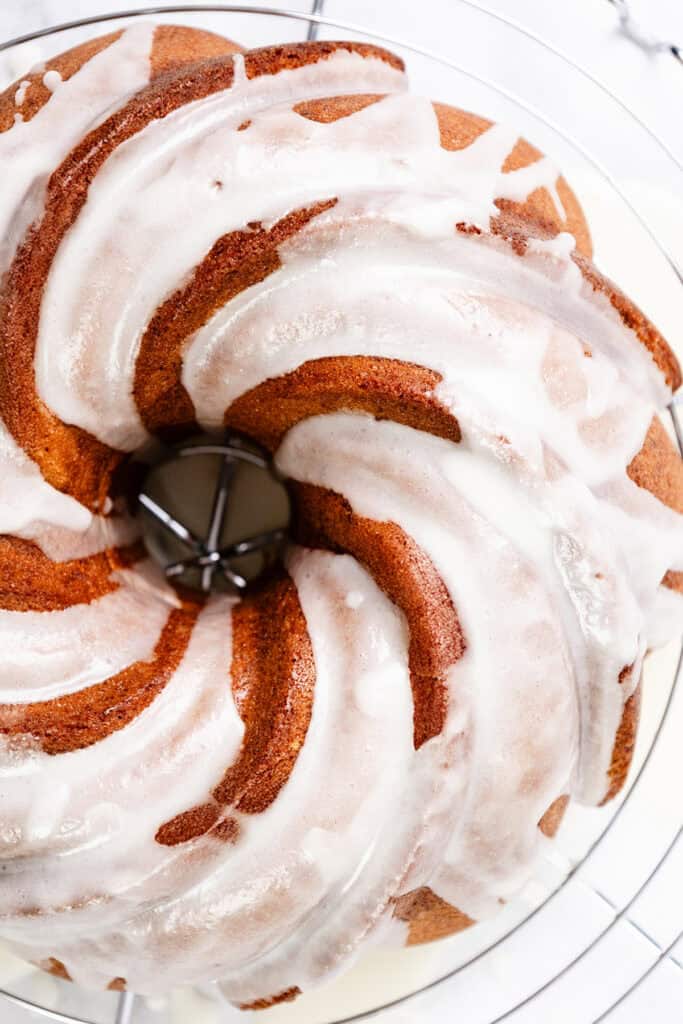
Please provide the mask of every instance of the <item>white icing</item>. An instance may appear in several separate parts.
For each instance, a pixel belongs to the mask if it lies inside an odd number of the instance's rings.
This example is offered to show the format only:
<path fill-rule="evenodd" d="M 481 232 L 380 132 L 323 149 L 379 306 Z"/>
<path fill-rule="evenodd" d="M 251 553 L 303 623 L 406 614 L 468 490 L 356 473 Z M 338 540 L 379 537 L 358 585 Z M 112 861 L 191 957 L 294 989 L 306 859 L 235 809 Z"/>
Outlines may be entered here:
<path fill-rule="evenodd" d="M 46 179 L 74 146 L 94 124 L 102 113 L 129 93 L 142 87 L 149 80 L 149 54 L 154 28 L 151 24 L 139 23 L 126 30 L 119 39 L 88 61 L 79 72 L 55 89 L 50 99 L 29 122 L 17 124 L 10 130 L 0 135 L 0 164 L 3 168 L 3 185 L 0 191 L 0 273 L 6 269 L 17 246 L 29 225 L 40 217 Z M 52 90 L 57 72 L 47 72 L 44 77 L 45 84 Z"/>
<path fill-rule="evenodd" d="M 312 720 L 305 743 L 281 797 L 259 816 L 237 815 L 242 833 L 237 846 L 212 843 L 191 855 L 139 841 L 158 823 L 204 799 L 237 752 L 241 735 L 227 680 L 230 646 L 223 602 L 208 621 L 212 634 L 196 629 L 182 668 L 152 706 L 133 725 L 95 747 L 56 759 L 51 789 L 63 805 L 27 834 L 28 825 L 6 840 L 15 852 L 54 848 L 56 842 L 72 852 L 69 859 L 22 861 L 38 899 L 55 906 L 101 884 L 102 844 L 106 841 L 108 903 L 81 910 L 82 923 L 98 928 L 96 950 L 63 918 L 54 918 L 45 944 L 57 945 L 75 979 L 91 984 L 126 969 L 130 985 L 141 992 L 165 989 L 177 980 L 177 965 L 161 951 L 182 948 L 187 978 L 199 981 L 214 958 L 233 966 L 226 980 L 233 998 L 252 998 L 261 984 L 278 991 L 294 982 L 291 975 L 317 977 L 366 933 L 368 909 L 386 904 L 405 869 L 434 798 L 435 748 L 413 752 L 411 691 L 407 665 L 407 631 L 402 618 L 369 577 L 351 558 L 302 552 L 289 561 L 313 644 L 317 673 Z M 27 771 L 39 788 L 44 776 L 43 755 L 16 768 L 9 759 L 0 787 L 3 803 L 16 816 L 36 815 L 37 796 L 26 805 Z M 364 596 L 364 612 L 338 610 L 350 588 Z M 157 904 L 127 921 L 129 901 L 148 900 L 156 892 Z M 32 926 L 17 918 L 7 932 L 20 947 Z M 154 811 L 153 820 L 128 808 L 128 799 Z M 75 815 L 77 822 L 59 839 L 57 825 Z M 152 977 L 144 960 L 155 949 L 158 962 Z M 321 773 L 327 778 L 325 800 L 319 800 Z M 348 787 L 348 762 L 354 763 L 354 786 Z M 17 894 L 4 893 L 5 901 L 16 904 Z"/>
<path fill-rule="evenodd" d="M 0 649 L 4 652 L 0 668 L 0 704 L 46 700 L 77 691 L 106 679 L 136 661 L 150 659 L 162 628 L 168 616 L 168 607 L 161 600 L 152 600 L 135 586 L 136 574 L 129 570 L 113 574 L 120 588 L 87 605 L 76 605 L 51 613 L 0 610 Z"/>
<path fill-rule="evenodd" d="M 139 24 L 125 31 L 121 38 L 95 56 L 65 83 L 56 72 L 46 72 L 43 81 L 54 94 L 29 122 L 16 123 L 14 128 L 0 135 L 0 164 L 3 168 L 3 183 L 0 192 L 0 277 L 7 268 L 16 248 L 29 225 L 40 217 L 45 186 L 48 176 L 107 108 L 130 92 L 139 89 L 149 79 L 149 53 L 154 29 L 152 25 Z M 46 524 L 78 531 L 86 530 L 91 521 L 90 513 L 71 498 L 65 496 L 43 481 L 37 468 L 16 445 L 0 421 L 0 532 L 11 533 L 30 539 L 38 539 Z M 23 80 L 14 98 L 19 107 L 23 102 L 29 82 Z"/>
<path fill-rule="evenodd" d="M 613 385 L 620 374 L 628 379 L 635 405 L 626 422 L 618 426 L 625 432 L 615 458 L 629 460 L 637 452 L 652 415 L 652 404 L 666 398 L 666 390 L 645 348 L 630 342 L 615 313 L 579 279 L 570 293 L 559 276 L 563 265 L 549 252 L 513 262 L 503 245 L 457 237 L 426 243 L 416 228 L 410 232 L 372 216 L 338 227 L 336 208 L 305 232 L 297 247 L 284 245 L 279 249 L 285 264 L 262 285 L 249 288 L 213 317 L 189 342 L 184 355 L 183 382 L 194 402 L 200 420 L 211 430 L 221 426 L 225 410 L 236 398 L 269 377 L 288 373 L 305 361 L 332 355 L 371 354 L 388 358 L 407 358 L 438 371 L 444 379 L 435 392 L 448 408 L 471 392 L 482 415 L 485 410 L 505 434 L 519 423 L 520 396 L 531 404 L 524 414 L 532 418 L 523 441 L 528 455 L 541 430 L 561 456 L 567 458 L 579 448 L 586 479 L 604 472 L 605 452 L 593 450 L 577 432 L 583 422 L 597 419 L 612 401 Z M 580 338 L 589 338 L 593 359 L 584 358 Z M 614 468 L 621 470 L 626 463 L 615 461 Z"/>
<path fill-rule="evenodd" d="M 59 71 L 55 70 L 48 70 L 43 76 L 42 80 L 45 87 L 53 94 L 63 83 L 62 77 Z"/>
<path fill-rule="evenodd" d="M 94 745 L 60 756 L 48 756 L 36 750 L 22 756 L 21 749 L 7 743 L 0 758 L 0 797 L 4 809 L 0 838 L 0 855 L 8 866 L 4 878 L 12 883 L 0 888 L 0 906 L 3 916 L 26 904 L 57 908 L 89 899 L 106 899 L 82 911 L 106 937 L 108 926 L 120 925 L 141 900 L 167 897 L 169 919 L 173 919 L 172 896 L 188 883 L 192 865 L 184 862 L 182 847 L 163 847 L 153 841 L 159 825 L 206 799 L 239 749 L 244 729 L 234 706 L 229 680 L 231 657 L 230 598 L 213 599 L 201 615 L 181 664 L 161 693 L 130 725 Z M 4 934 L 20 943 L 45 943 L 43 957 L 54 955 L 46 949 L 75 940 L 84 922 L 74 926 L 67 915 L 53 914 L 41 940 L 29 919 L 5 920 Z M 82 970 L 87 974 L 86 938 Z M 149 607 L 145 615 L 157 614 Z"/>
<path fill-rule="evenodd" d="M 16 443 L 0 419 L 0 533 L 12 534 L 29 539 L 35 539 L 40 536 L 46 524 L 78 532 L 84 532 L 89 528 L 93 520 L 91 513 L 74 499 L 55 489 L 44 480 L 37 466 Z"/>
<path fill-rule="evenodd" d="M 15 104 L 17 107 L 21 107 L 25 100 L 27 92 L 31 84 L 30 80 L 25 79 L 21 81 L 19 86 L 16 91 L 15 96 Z"/>
<path fill-rule="evenodd" d="M 392 898 L 424 884 L 475 918 L 490 912 L 526 881 L 541 843 L 537 822 L 561 792 L 592 802 L 603 799 L 616 728 L 647 648 L 681 625 L 681 598 L 658 585 L 667 568 L 683 569 L 681 518 L 629 481 L 625 471 L 669 392 L 653 361 L 604 296 L 594 294 L 571 259 L 572 236 L 532 242 L 521 259 L 500 239 L 454 233 L 458 221 L 487 230 L 497 197 L 520 201 L 544 186 L 561 214 L 555 167 L 544 159 L 511 174 L 500 171 L 517 136 L 494 126 L 461 152 L 443 151 L 431 103 L 401 93 L 403 76 L 377 59 L 339 51 L 316 65 L 248 80 L 238 55 L 233 87 L 154 121 L 114 152 L 91 183 L 84 208 L 60 246 L 43 297 L 36 361 L 36 388 L 51 411 L 109 444 L 131 450 L 148 440 L 132 393 L 140 338 L 158 306 L 185 282 L 219 236 L 258 221 L 268 227 L 294 209 L 336 197 L 337 204 L 280 248 L 281 268 L 219 310 L 186 342 L 182 379 L 205 426 L 220 428 L 227 405 L 264 381 L 326 356 L 364 355 L 412 361 L 440 375 L 433 397 L 459 420 L 463 436 L 458 445 L 400 425 L 342 412 L 302 422 L 287 435 L 276 458 L 284 474 L 341 492 L 359 515 L 399 524 L 430 557 L 454 602 L 468 649 L 445 673 L 448 707 L 444 731 L 414 751 L 407 621 L 351 557 L 294 550 L 288 564 L 306 620 L 317 668 L 312 720 L 289 780 L 264 813 L 247 815 L 226 807 L 240 828 L 235 844 L 209 837 L 171 848 L 154 841 L 157 828 L 206 800 L 240 752 L 244 730 L 232 697 L 231 599 L 213 599 L 202 613 L 180 667 L 150 705 L 131 724 L 85 749 L 48 757 L 30 737 L 3 743 L 0 755 L 1 930 L 26 957 L 59 956 L 78 983 L 103 987 L 116 975 L 144 994 L 218 977 L 231 1000 L 250 1000 L 314 983 L 388 923 Z M 151 656 L 175 598 L 147 562 L 118 574 L 120 589 L 87 605 L 49 613 L 0 611 L 0 702 L 21 704 L 72 694 Z M 136 26 L 65 82 L 49 71 L 42 80 L 54 93 L 43 111 L 0 137 L 0 165 L 13 169 L 0 200 L 0 236 L 5 267 L 29 224 L 40 216 L 46 177 L 90 127 L 147 80 L 153 26 Z M 55 561 L 84 556 L 137 535 L 129 519 L 95 517 L 51 486 L 0 425 L 0 531 L 33 540 Z M 393 94 L 330 125 L 310 121 L 291 110 L 298 100 L 351 92 Z"/>
<path fill-rule="evenodd" d="M 538 840 L 537 823 L 547 806 L 569 783 L 576 751 L 578 728 L 574 678 L 564 625 L 546 566 L 553 556 L 548 536 L 533 537 L 534 554 L 542 563 L 541 573 L 516 540 L 518 521 L 527 535 L 532 532 L 526 518 L 531 511 L 515 496 L 515 481 L 494 463 L 474 469 L 478 479 L 485 479 L 484 494 L 475 491 L 475 501 L 487 510 L 483 515 L 468 502 L 468 477 L 475 459 L 485 462 L 481 454 L 393 423 L 379 423 L 367 417 L 340 414 L 306 420 L 289 433 L 276 459 L 281 472 L 343 493 L 357 514 L 377 520 L 396 522 L 429 555 L 452 596 L 469 648 L 453 669 L 450 681 L 452 708 L 461 715 L 463 702 L 472 723 L 464 798 L 452 820 L 453 842 L 437 878 L 438 891 L 474 917 L 490 911 L 497 898 L 517 889 Z M 506 531 L 490 521 L 489 496 L 505 516 Z M 458 878 L 446 888 L 444 880 L 452 875 Z M 329 442 L 334 445 L 334 459 L 330 459 Z"/>
<path fill-rule="evenodd" d="M 403 82 L 399 73 L 378 59 L 364 60 L 356 54 L 339 51 L 318 64 L 246 81 L 241 55 L 235 57 L 235 86 L 186 106 L 151 124 L 114 151 L 91 185 L 86 205 L 61 245 L 47 281 L 42 307 L 36 358 L 36 386 L 45 403 L 66 422 L 77 424 L 111 446 L 130 451 L 147 439 L 133 397 L 133 377 L 141 336 L 155 311 L 193 269 L 222 234 L 245 227 L 249 221 L 273 219 L 313 199 L 334 195 L 344 181 L 336 154 L 323 143 L 318 168 L 310 167 L 305 178 L 301 162 L 307 138 L 325 128 L 292 112 L 291 105 L 301 99 L 347 91 L 349 80 L 357 92 L 395 89 Z M 361 160 L 360 176 L 378 172 L 376 159 Z M 258 172 L 264 165 L 272 167 L 266 188 L 258 186 Z M 181 205 L 184 229 L 179 237 L 176 219 L 167 214 Z M 235 129 L 249 118 L 253 123 L 244 132 Z"/>
<path fill-rule="evenodd" d="M 88 514 L 90 522 L 86 529 L 65 529 L 55 524 L 53 518 L 48 522 L 41 520 L 32 523 L 30 529 L 23 530 L 14 530 L 15 535 L 24 536 L 34 541 L 49 558 L 56 562 L 62 562 L 78 558 L 83 558 L 100 552 L 109 547 L 116 547 L 129 545 L 140 537 L 140 525 L 139 521 L 127 515 L 125 508 L 121 506 L 111 518 L 104 516 L 107 510 L 103 508 L 103 516 Z M 79 514 L 88 511 L 78 504 Z"/>

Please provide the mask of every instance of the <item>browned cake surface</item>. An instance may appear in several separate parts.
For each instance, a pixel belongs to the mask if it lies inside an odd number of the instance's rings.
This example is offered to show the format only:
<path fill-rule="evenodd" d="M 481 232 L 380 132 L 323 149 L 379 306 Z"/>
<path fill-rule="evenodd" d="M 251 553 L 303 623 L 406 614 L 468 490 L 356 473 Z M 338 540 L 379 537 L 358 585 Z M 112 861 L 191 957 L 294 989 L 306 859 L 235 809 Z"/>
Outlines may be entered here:
<path fill-rule="evenodd" d="M 425 552 L 395 524 L 378 522 L 355 515 L 345 498 L 331 491 L 296 482 L 291 486 L 297 514 L 298 539 L 303 544 L 352 554 L 371 574 L 380 588 L 405 615 L 409 629 L 409 663 L 414 704 L 414 744 L 416 749 L 443 729 L 446 711 L 446 672 L 464 653 L 465 643 L 455 609 L 443 581 Z"/>
<path fill-rule="evenodd" d="M 181 26 L 167 25 L 156 27 L 151 56 L 151 77 L 155 78 L 189 63 L 241 51 L 241 47 L 223 37 L 210 32 Z M 43 78 L 46 71 L 57 71 L 65 82 L 94 56 L 120 38 L 122 30 L 89 40 L 44 62 L 39 71 L 28 72 L 22 80 L 29 82 L 21 110 L 23 121 L 30 121 L 50 98 L 52 92 L 44 85 Z M 20 82 L 16 82 L 0 93 L 0 133 L 13 127 L 16 112 L 15 95 Z"/>
<path fill-rule="evenodd" d="M 586 280 L 590 283 L 593 289 L 606 295 L 626 326 L 633 330 L 642 344 L 647 348 L 672 390 L 677 390 L 682 383 L 680 366 L 675 355 L 661 334 L 634 303 L 618 289 L 616 285 L 599 272 L 581 253 L 574 253 L 574 259 Z"/>
<path fill-rule="evenodd" d="M 662 502 L 683 515 L 683 462 L 675 446 L 658 417 L 654 417 L 642 448 L 628 466 L 628 474 L 635 483 L 651 492 Z M 670 571 L 666 573 L 663 581 L 665 585 L 674 590 L 683 593 L 683 572 Z"/>
<path fill-rule="evenodd" d="M 64 964 L 56 958 L 50 957 L 50 958 L 37 964 L 41 969 L 54 976 L 65 980 L 72 981 L 71 977 Z"/>
<path fill-rule="evenodd" d="M 440 898 L 428 887 L 421 887 L 400 897 L 396 902 L 394 916 L 408 924 L 408 935 L 407 944 L 412 945 L 443 938 L 463 930 L 475 923 L 472 919 Z"/>
<path fill-rule="evenodd" d="M 181 380 L 183 347 L 189 335 L 207 322 L 214 312 L 247 288 L 265 279 L 281 265 L 277 247 L 302 229 L 318 214 L 333 207 L 335 200 L 326 200 L 309 209 L 293 211 L 267 231 L 258 223 L 246 231 L 238 231 L 222 236 L 214 245 L 193 274 L 191 280 L 167 300 L 159 309 L 145 331 L 136 365 L 134 396 L 143 421 L 150 432 L 167 435 L 173 432 L 191 429 L 195 422 L 194 408 Z"/>
<path fill-rule="evenodd" d="M 295 1000 L 302 993 L 298 987 L 294 986 L 276 995 L 269 997 L 260 999 L 247 1003 L 240 1004 L 239 1008 L 243 1010 L 263 1010 L 278 1004 Z"/>
<path fill-rule="evenodd" d="M 172 610 L 158 640 L 151 660 L 137 662 L 102 682 L 70 694 L 36 703 L 0 705 L 0 733 L 9 736 L 30 735 L 39 742 L 43 751 L 49 754 L 65 753 L 87 747 L 129 724 L 151 703 L 175 672 L 186 650 L 198 611 L 196 607 Z"/>
<path fill-rule="evenodd" d="M 146 555 L 142 542 L 123 548 L 109 549 L 94 555 L 61 562 L 52 562 L 35 543 L 18 538 L 0 535 L 0 608 L 17 611 L 52 611 L 90 602 L 116 589 L 118 585 L 111 575 L 114 570 L 129 567 Z"/>
<path fill-rule="evenodd" d="M 615 740 L 609 772 L 610 786 L 602 802 L 604 805 L 617 794 L 625 782 L 634 752 L 641 702 L 641 688 L 639 683 L 637 688 L 625 703 L 620 723 Z"/>
<path fill-rule="evenodd" d="M 267 582 L 260 590 L 245 597 L 233 612 L 233 658 L 230 672 L 236 706 L 245 725 L 245 734 L 240 754 L 213 791 L 207 804 L 190 810 L 161 827 L 156 840 L 166 845 L 176 845 L 209 831 L 217 821 L 224 807 L 233 807 L 245 813 L 259 813 L 267 808 L 289 777 L 306 734 L 311 716 L 315 676 L 313 653 L 296 589 L 288 575 Z"/>
<path fill-rule="evenodd" d="M 332 356 L 307 362 L 292 372 L 269 380 L 241 396 L 226 410 L 225 425 L 252 437 L 272 452 L 276 450 L 287 432 L 299 422 L 311 416 L 342 410 L 355 410 L 369 413 L 379 420 L 390 420 L 408 425 L 456 442 L 460 440 L 460 429 L 456 419 L 436 399 L 433 392 L 441 380 L 440 374 L 415 364 L 396 360 L 361 356 L 339 357 Z"/>
<path fill-rule="evenodd" d="M 634 458 L 628 468 L 628 474 L 635 483 L 651 492 L 662 502 L 683 515 L 683 462 L 674 444 L 659 418 L 655 417 L 652 421 L 641 450 Z"/>
<path fill-rule="evenodd" d="M 208 33 L 176 27 L 157 28 L 152 56 L 153 82 L 92 131 L 51 175 L 44 218 L 21 245 L 0 298 L 0 416 L 51 484 L 94 509 L 101 508 L 122 456 L 80 429 L 64 424 L 41 403 L 35 388 L 34 361 L 41 294 L 56 250 L 83 207 L 92 179 L 112 151 L 153 120 L 232 84 L 234 44 Z M 242 753 L 205 801 L 164 824 L 155 836 L 160 844 L 174 846 L 208 833 L 227 843 L 238 839 L 239 826 L 226 809 L 255 813 L 269 806 L 290 775 L 310 721 L 314 680 L 313 653 L 295 587 L 284 573 L 242 602 L 234 615 L 232 678 L 236 702 L 246 728 Z M 446 708 L 445 672 L 466 650 L 457 612 L 430 558 L 398 526 L 357 517 L 341 495 L 308 485 L 293 484 L 299 538 L 307 544 L 354 554 L 407 619 L 410 630 L 409 662 L 414 701 L 414 747 L 441 732 Z M 189 280 L 161 306 L 145 331 L 136 370 L 135 399 L 149 431 L 162 434 L 192 428 L 196 414 L 181 380 L 183 343 L 221 306 L 280 267 L 279 247 L 336 204 L 336 198 L 324 197 L 313 206 L 290 213 L 268 230 L 258 223 L 219 238 Z M 406 361 L 333 356 L 312 361 L 243 395 L 226 410 L 226 425 L 246 433 L 274 452 L 287 431 L 303 418 L 342 409 L 359 410 L 458 442 L 461 427 L 433 396 L 440 375 Z M 151 662 L 141 662 L 85 691 L 39 704 L 0 708 L 0 732 L 10 735 L 31 732 L 49 754 L 81 748 L 126 725 L 153 700 L 180 662 L 199 608 L 187 603 L 170 613 Z M 606 295 L 625 323 L 634 330 L 674 388 L 680 383 L 680 368 L 665 341 L 638 309 L 592 266 L 590 233 L 578 201 L 563 178 L 557 188 L 567 216 L 561 220 L 548 191 L 538 188 L 523 205 L 502 201 L 490 230 L 522 256 L 529 236 L 549 237 L 566 230 L 577 239 L 576 263 L 591 286 Z M 57 564 L 50 562 L 33 543 L 0 537 L 0 567 L 12 561 L 14 572 L 0 584 L 0 606 L 18 610 L 49 610 L 87 602 L 117 587 L 110 572 L 141 557 L 138 546 Z M 631 479 L 683 513 L 683 465 L 662 425 L 654 419 L 642 450 L 628 468 Z M 474 922 L 425 887 L 398 897 L 394 914 L 409 925 L 409 943 L 428 941 L 461 930 Z M 366 44 L 315 43 L 266 48 L 244 54 L 248 78 L 325 59 L 341 45 L 401 68 L 399 58 Z M 463 149 L 489 127 L 490 121 L 435 103 L 443 148 Z M 639 704 L 638 689 L 626 704 L 612 756 L 610 797 L 621 787 L 632 755 Z M 383 99 L 379 95 L 365 95 L 308 101 L 295 106 L 301 116 L 325 125 Z M 47 63 L 65 79 L 120 35 L 116 33 L 79 46 Z M 40 74 L 31 75 L 22 114 L 29 120 L 50 97 Z M 510 172 L 540 159 L 539 150 L 520 139 L 503 167 Z M 540 830 L 550 837 L 558 829 L 568 798 L 561 794 L 538 821 Z M 0 132 L 14 124 L 16 84 L 0 96 Z M 296 997 L 297 987 L 245 1006 L 254 1010 Z M 46 969 L 68 978 L 65 966 L 52 959 Z M 670 573 L 666 584 L 683 590 L 683 575 Z M 125 988 L 125 979 L 115 978 L 110 987 Z M 462 223 L 456 229 L 466 233 L 479 230 Z"/>
<path fill-rule="evenodd" d="M 570 799 L 568 795 L 562 795 L 554 801 L 540 819 L 538 826 L 542 833 L 548 837 L 553 837 L 557 832 L 560 826 Z"/>

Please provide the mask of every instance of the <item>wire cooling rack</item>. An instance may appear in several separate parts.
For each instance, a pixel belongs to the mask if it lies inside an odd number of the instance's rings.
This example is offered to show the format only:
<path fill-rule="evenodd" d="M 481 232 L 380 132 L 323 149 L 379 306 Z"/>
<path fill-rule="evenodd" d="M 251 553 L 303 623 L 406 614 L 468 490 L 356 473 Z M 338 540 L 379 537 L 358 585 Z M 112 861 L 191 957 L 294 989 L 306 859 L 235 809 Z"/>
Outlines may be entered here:
<path fill-rule="evenodd" d="M 602 923 L 570 953 L 562 951 L 556 968 L 551 966 L 542 982 L 527 984 L 523 995 L 512 996 L 502 1011 L 493 1010 L 486 1016 L 462 1016 L 488 1024 L 560 1021 L 556 1008 L 550 1013 L 544 996 L 580 979 L 582 967 L 626 928 L 639 935 L 649 954 L 639 959 L 637 968 L 597 1015 L 580 1017 L 581 1022 L 621 1024 L 620 1010 L 644 992 L 649 1005 L 651 994 L 648 987 L 665 965 L 680 974 L 679 989 L 683 1008 L 683 931 L 669 928 L 665 938 L 657 928 L 649 928 L 641 906 L 656 881 L 673 866 L 673 900 L 683 877 L 683 824 L 661 846 L 625 896 L 596 881 L 601 874 L 590 868 L 618 835 L 626 812 L 648 795 L 648 770 L 662 742 L 672 743 L 672 716 L 683 711 L 680 678 L 683 671 L 683 646 L 675 668 L 672 684 L 648 750 L 632 780 L 624 800 L 611 813 L 604 828 L 546 897 L 502 935 L 482 948 L 452 971 L 441 971 L 438 977 L 404 997 L 336 1022 L 344 1024 L 376 1017 L 385 1023 L 414 1020 L 414 1013 L 437 1024 L 451 1019 L 454 1005 L 460 1009 L 467 1004 L 467 989 L 473 985 L 476 998 L 482 1002 L 481 979 L 491 986 L 491 955 L 502 954 L 512 975 L 529 959 L 529 946 L 516 944 L 516 938 L 543 922 L 552 909 L 556 924 L 563 908 L 589 899 L 605 906 Z M 138 15 L 179 14 L 237 14 L 270 16 L 306 23 L 306 37 L 314 40 L 323 26 L 351 36 L 362 34 L 426 58 L 480 82 L 515 103 L 572 145 L 628 206 L 683 284 L 683 278 L 673 259 L 600 160 L 551 119 L 503 86 L 465 69 L 456 62 L 408 42 L 330 17 L 325 11 L 327 0 L 313 0 L 308 12 L 234 4 L 160 5 L 87 17 L 30 33 L 0 44 L 0 52 L 48 36 L 109 21 L 125 20 Z M 673 153 L 609 89 L 570 59 L 509 17 L 485 10 L 476 0 L 455 0 L 461 8 L 473 10 L 533 40 L 609 96 L 674 161 Z M 682 59 L 678 44 L 653 38 L 633 20 L 627 0 L 608 0 L 618 11 L 622 31 L 637 44 L 654 52 L 668 51 L 675 60 Z M 0 988 L 0 997 L 36 1018 L 69 1024 L 102 1024 L 98 1021 L 55 1010 Z M 216 527 L 229 490 L 224 461 L 207 537 L 191 537 L 196 556 L 217 550 Z M 133 993 L 119 995 L 110 1024 L 135 1024 L 142 1002 Z M 683 455 L 683 432 L 675 403 L 669 408 L 679 448 Z M 537 950 L 547 956 L 547 928 Z M 683 1018 L 659 1015 L 657 1020 L 664 1024 Z M 505 989 L 505 980 L 497 973 L 494 984 Z M 565 1018 L 577 1024 L 579 1017 Z M 401 1015 L 404 1007 L 410 1016 Z"/>

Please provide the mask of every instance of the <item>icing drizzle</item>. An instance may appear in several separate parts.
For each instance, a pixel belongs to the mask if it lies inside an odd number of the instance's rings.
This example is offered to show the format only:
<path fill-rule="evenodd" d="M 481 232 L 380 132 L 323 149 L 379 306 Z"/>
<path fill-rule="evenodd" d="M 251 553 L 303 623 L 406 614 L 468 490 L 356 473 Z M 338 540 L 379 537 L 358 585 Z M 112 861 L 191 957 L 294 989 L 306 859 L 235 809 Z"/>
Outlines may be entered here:
<path fill-rule="evenodd" d="M 132 451 L 149 440 L 133 387 L 142 338 L 157 309 L 185 285 L 223 235 L 270 229 L 295 211 L 316 209 L 240 292 L 207 313 L 182 347 L 179 378 L 200 424 L 216 430 L 274 379 L 307 367 L 313 381 L 325 359 L 358 357 L 384 399 L 391 379 L 372 366 L 399 360 L 430 372 L 428 398 L 444 429 L 431 431 L 334 400 L 327 413 L 293 415 L 275 454 L 279 470 L 349 514 L 392 526 L 415 542 L 442 582 L 464 634 L 439 680 L 447 696 L 440 730 L 415 743 L 410 616 L 367 559 L 293 546 L 286 566 L 301 607 L 316 672 L 310 720 L 285 784 L 258 814 L 206 804 L 246 742 L 233 633 L 234 600 L 216 597 L 202 610 L 166 686 L 124 727 L 57 755 L 14 727 L 23 705 L 70 698 L 135 664 L 150 662 L 177 600 L 146 567 L 112 568 L 97 597 L 54 611 L 0 609 L 0 642 L 7 653 L 0 677 L 0 702 L 15 715 L 0 753 L 1 931 L 32 960 L 58 956 L 78 983 L 105 986 L 116 976 L 141 993 L 218 977 L 232 999 L 245 1002 L 313 983 L 344 959 L 390 914 L 394 898 L 424 885 L 474 920 L 490 912 L 526 879 L 544 838 L 537 823 L 560 794 L 599 804 L 607 792 L 614 739 L 647 649 L 681 621 L 679 598 L 659 585 L 667 570 L 683 570 L 681 517 L 631 480 L 626 471 L 670 391 L 647 350 L 572 260 L 573 237 L 528 241 L 522 257 L 489 231 L 500 200 L 521 203 L 543 188 L 564 221 L 556 169 L 546 158 L 503 172 L 517 136 L 493 125 L 460 150 L 443 149 L 434 106 L 407 93 L 401 72 L 380 59 L 341 48 L 318 61 L 250 78 L 245 57 L 235 55 L 233 86 L 152 121 L 115 150 L 89 185 L 86 204 L 59 247 L 42 300 L 35 368 L 38 396 L 52 412 L 113 448 Z M 148 81 L 153 27 L 138 24 L 65 81 L 49 72 L 50 100 L 39 113 L 0 136 L 0 164 L 10 170 L 0 203 L 0 259 L 5 270 L 30 224 L 40 222 L 46 177 L 85 133 Z M 0 529 L 60 563 L 96 555 L 127 536 L 52 487 L 0 423 Z M 316 120 L 296 109 L 304 101 L 353 93 L 371 97 L 346 117 Z M 162 843 L 154 837 L 198 807 L 208 823 L 190 842 Z M 20 109 L 27 91 L 22 82 L 13 100 Z"/>

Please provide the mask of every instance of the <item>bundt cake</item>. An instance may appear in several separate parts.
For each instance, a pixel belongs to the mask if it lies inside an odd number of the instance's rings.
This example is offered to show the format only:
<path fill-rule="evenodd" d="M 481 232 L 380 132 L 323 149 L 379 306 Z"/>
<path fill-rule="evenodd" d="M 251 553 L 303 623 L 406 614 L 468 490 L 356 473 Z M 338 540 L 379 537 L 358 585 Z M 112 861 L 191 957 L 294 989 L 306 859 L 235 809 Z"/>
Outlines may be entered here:
<path fill-rule="evenodd" d="M 413 943 L 448 935 L 490 914 L 524 883 L 571 799 L 598 805 L 615 795 L 625 779 L 634 743 L 643 657 L 681 626 L 683 575 L 683 465 L 659 415 L 681 381 L 677 360 L 654 326 L 592 265 L 590 233 L 577 199 L 551 162 L 507 128 L 407 93 L 401 60 L 374 45 L 313 42 L 246 51 L 204 31 L 141 24 L 81 45 L 34 70 L 0 97 L 0 561 L 0 808 L 0 932 L 20 954 L 82 985 L 154 993 L 176 984 L 216 980 L 239 1006 L 263 1006 L 295 995 L 347 961 L 370 935 Z M 267 449 L 290 488 L 295 514 L 285 564 L 241 597 L 174 590 L 147 556 L 121 484 L 133 455 L 155 438 L 188 436 L 199 429 L 241 434 Z"/>

